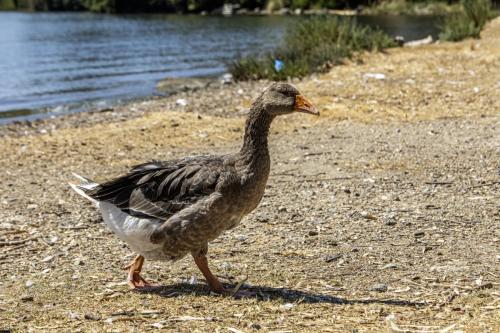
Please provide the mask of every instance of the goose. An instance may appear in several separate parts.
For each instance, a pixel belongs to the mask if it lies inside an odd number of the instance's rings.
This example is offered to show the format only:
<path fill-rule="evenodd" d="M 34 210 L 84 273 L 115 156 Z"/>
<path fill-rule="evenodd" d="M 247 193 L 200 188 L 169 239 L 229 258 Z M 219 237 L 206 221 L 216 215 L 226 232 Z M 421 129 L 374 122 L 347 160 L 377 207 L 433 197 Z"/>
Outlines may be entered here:
<path fill-rule="evenodd" d="M 238 152 L 232 154 L 191 156 L 169 161 L 153 161 L 137 165 L 124 175 L 103 183 L 98 183 L 87 178 L 74 174 L 80 180 L 79 184 L 70 184 L 75 191 L 95 204 L 101 212 L 106 225 L 138 255 L 126 268 L 127 272 L 127 281 L 131 288 L 137 289 L 152 286 L 140 274 L 145 259 L 165 261 L 177 261 L 190 253 L 212 292 L 220 294 L 232 294 L 231 290 L 226 289 L 209 268 L 207 258 L 208 244 L 224 232 L 237 226 L 244 216 L 255 210 L 263 196 L 270 171 L 270 157 L 268 147 L 268 136 L 271 123 L 278 116 L 297 112 L 318 115 L 317 109 L 293 86 L 287 83 L 273 83 L 253 102 L 246 120 L 243 144 Z"/>

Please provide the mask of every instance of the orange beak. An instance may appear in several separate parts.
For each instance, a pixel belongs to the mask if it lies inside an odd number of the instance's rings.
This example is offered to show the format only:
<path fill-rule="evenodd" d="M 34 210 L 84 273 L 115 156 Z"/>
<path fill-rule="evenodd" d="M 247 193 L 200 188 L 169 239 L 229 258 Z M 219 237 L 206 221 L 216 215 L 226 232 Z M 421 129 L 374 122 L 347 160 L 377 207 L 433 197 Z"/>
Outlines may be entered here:
<path fill-rule="evenodd" d="M 310 101 L 308 101 L 305 97 L 301 95 L 296 95 L 295 100 L 294 111 L 306 113 L 319 116 L 319 112 Z"/>

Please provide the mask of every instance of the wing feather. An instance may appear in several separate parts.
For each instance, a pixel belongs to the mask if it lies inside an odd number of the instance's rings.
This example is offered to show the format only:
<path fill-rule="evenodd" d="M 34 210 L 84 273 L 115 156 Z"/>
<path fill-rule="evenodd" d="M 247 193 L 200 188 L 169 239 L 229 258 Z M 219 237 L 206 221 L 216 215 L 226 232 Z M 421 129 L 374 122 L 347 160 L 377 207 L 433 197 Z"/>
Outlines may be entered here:
<path fill-rule="evenodd" d="M 149 217 L 165 220 L 180 210 L 196 202 L 201 198 L 214 193 L 222 172 L 227 172 L 228 167 L 224 162 L 224 156 L 200 156 L 171 161 L 162 162 L 154 161 L 133 167 L 129 173 L 123 176 L 102 184 L 86 192 L 87 195 L 96 200 L 109 202 L 115 205 L 125 212 L 134 216 Z"/>

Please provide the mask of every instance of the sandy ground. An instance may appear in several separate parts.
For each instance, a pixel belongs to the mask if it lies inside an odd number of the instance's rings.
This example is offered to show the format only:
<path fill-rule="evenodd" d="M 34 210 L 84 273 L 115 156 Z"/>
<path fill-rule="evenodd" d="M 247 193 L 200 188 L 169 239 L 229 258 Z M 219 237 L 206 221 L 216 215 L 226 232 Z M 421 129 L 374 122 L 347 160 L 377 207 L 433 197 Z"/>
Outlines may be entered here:
<path fill-rule="evenodd" d="M 239 300 L 211 295 L 190 257 L 176 263 L 146 262 L 144 276 L 162 286 L 145 292 L 129 291 L 121 269 L 134 254 L 105 228 L 97 211 L 67 187 L 72 170 L 100 181 L 124 172 L 132 165 L 149 159 L 166 159 L 204 152 L 221 153 L 237 150 L 242 136 L 245 111 L 267 82 L 243 83 L 130 104 L 110 111 L 7 126 L 0 128 L 0 331 L 141 331 L 156 330 L 183 332 L 500 332 L 500 20 L 496 20 L 484 31 L 482 40 L 391 50 L 385 54 L 367 54 L 324 75 L 297 82 L 299 89 L 322 109 L 321 118 L 293 115 L 276 119 L 271 132 L 272 172 L 264 199 L 258 209 L 239 226 L 212 243 L 209 251 L 211 267 L 229 285 L 248 277 L 244 287 L 256 291 L 257 297 Z M 184 107 L 175 103 L 180 97 L 189 103 Z M 382 80 L 366 74 L 385 74 Z"/>

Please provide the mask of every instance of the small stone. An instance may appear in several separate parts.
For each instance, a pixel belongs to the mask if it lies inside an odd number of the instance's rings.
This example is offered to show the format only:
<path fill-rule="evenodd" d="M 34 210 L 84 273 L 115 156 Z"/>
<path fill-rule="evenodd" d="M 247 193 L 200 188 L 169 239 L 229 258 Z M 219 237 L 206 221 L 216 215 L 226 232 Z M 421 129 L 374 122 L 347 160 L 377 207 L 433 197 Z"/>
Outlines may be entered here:
<path fill-rule="evenodd" d="M 24 302 L 30 302 L 34 301 L 34 297 L 29 295 L 25 295 L 21 297 L 21 301 Z"/>
<path fill-rule="evenodd" d="M 423 231 L 416 231 L 414 234 L 415 237 L 420 238 L 418 237 L 423 237 L 425 234 L 425 232 Z"/>
<path fill-rule="evenodd" d="M 377 218 L 371 214 L 365 211 L 363 211 L 362 213 L 361 211 L 361 216 L 366 219 L 372 220 L 376 220 Z"/>
<path fill-rule="evenodd" d="M 325 258 L 325 260 L 327 263 L 335 261 L 341 258 L 342 256 L 342 254 L 336 254 L 334 255 L 330 255 Z"/>
<path fill-rule="evenodd" d="M 394 219 L 387 219 L 385 223 L 385 225 L 389 226 L 393 226 L 396 225 L 396 220 Z"/>
<path fill-rule="evenodd" d="M 30 210 L 34 210 L 38 208 L 38 205 L 36 204 L 29 204 L 28 206 L 27 204 L 27 209 Z"/>
<path fill-rule="evenodd" d="M 268 215 L 264 213 L 261 213 L 256 216 L 257 221 L 262 223 L 269 222 L 270 219 Z"/>
<path fill-rule="evenodd" d="M 314 230 L 310 230 L 308 233 L 309 236 L 316 236 L 318 235 L 318 231 Z"/>
<path fill-rule="evenodd" d="M 493 284 L 490 282 L 482 284 L 481 284 L 476 288 L 481 289 L 489 289 L 493 288 Z"/>
<path fill-rule="evenodd" d="M 285 212 L 288 210 L 286 209 L 288 208 L 281 206 L 278 208 L 278 212 L 282 213 L 280 212 Z"/>
<path fill-rule="evenodd" d="M 233 78 L 232 74 L 228 73 L 227 73 L 223 75 L 222 75 L 220 79 L 221 84 L 232 84 L 233 82 Z"/>
<path fill-rule="evenodd" d="M 381 268 L 384 269 L 395 269 L 399 267 L 394 263 L 389 263 L 385 265 Z"/>
<path fill-rule="evenodd" d="M 243 242 L 247 240 L 248 238 L 248 236 L 246 235 L 237 235 L 236 237 L 238 240 L 239 241 Z"/>
<path fill-rule="evenodd" d="M 263 326 L 258 323 L 251 323 L 248 327 L 252 329 L 259 330 L 262 328 L 262 327 Z"/>
<path fill-rule="evenodd" d="M 363 76 L 364 79 L 369 79 L 384 80 L 386 79 L 386 75 L 381 73 L 365 73 Z"/>
<path fill-rule="evenodd" d="M 44 258 L 41 260 L 41 262 L 46 263 L 52 261 L 54 258 L 54 256 L 48 256 Z"/>
<path fill-rule="evenodd" d="M 159 321 L 161 322 L 154 323 L 149 326 L 159 329 L 162 329 L 164 326 L 165 321 Z"/>
<path fill-rule="evenodd" d="M 386 292 L 388 290 L 388 286 L 385 284 L 380 283 L 378 284 L 373 285 L 371 289 L 369 290 L 373 291 L 382 292 Z"/>
<path fill-rule="evenodd" d="M 291 310 L 294 306 L 294 304 L 292 303 L 286 303 L 280 306 L 281 311 L 282 310 Z"/>
<path fill-rule="evenodd" d="M 84 264 L 84 263 L 83 259 L 80 258 L 76 258 L 73 263 L 74 265 L 79 266 L 83 266 Z"/>
<path fill-rule="evenodd" d="M 73 312 L 69 312 L 68 315 L 69 319 L 74 320 L 81 320 L 81 315 L 79 313 Z"/>
<path fill-rule="evenodd" d="M 34 282 L 30 280 L 26 281 L 25 285 L 27 288 L 31 288 L 34 284 Z"/>
<path fill-rule="evenodd" d="M 343 187 L 342 186 L 342 191 L 347 194 L 350 194 L 351 192 L 349 188 Z"/>
<path fill-rule="evenodd" d="M 101 320 L 101 316 L 98 314 L 96 314 L 88 313 L 84 315 L 84 318 L 88 320 L 98 321 Z"/>

